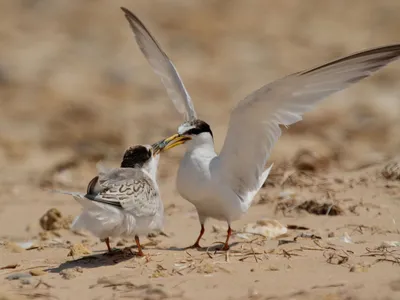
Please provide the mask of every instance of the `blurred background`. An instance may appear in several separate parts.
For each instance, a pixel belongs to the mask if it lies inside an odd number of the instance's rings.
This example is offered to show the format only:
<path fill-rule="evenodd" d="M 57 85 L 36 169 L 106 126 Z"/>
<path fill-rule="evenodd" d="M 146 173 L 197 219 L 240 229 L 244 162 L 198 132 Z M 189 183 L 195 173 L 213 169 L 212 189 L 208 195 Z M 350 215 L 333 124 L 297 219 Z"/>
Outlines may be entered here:
<path fill-rule="evenodd" d="M 393 63 L 369 78 L 328 98 L 296 124 L 286 129 L 274 148 L 270 161 L 275 163 L 265 188 L 259 193 L 252 209 L 233 226 L 236 231 L 246 224 L 272 217 L 286 224 L 302 225 L 329 247 L 336 244 L 339 250 L 326 260 L 325 251 L 302 252 L 298 260 L 286 255 L 295 244 L 288 244 L 284 251 L 274 239 L 262 247 L 263 263 L 258 262 L 251 241 L 238 244 L 238 249 L 252 248 L 241 258 L 231 255 L 233 264 L 217 270 L 215 262 L 225 262 L 225 255 L 208 260 L 209 251 L 186 255 L 186 251 L 163 251 L 189 245 L 199 233 L 198 216 L 193 206 L 178 195 L 175 185 L 176 170 L 186 147 L 177 147 L 161 156 L 158 181 L 165 209 L 165 228 L 167 235 L 153 238 L 148 251 L 158 256 L 146 264 L 133 260 L 103 266 L 103 260 L 83 261 L 81 269 L 74 267 L 73 246 L 85 245 L 97 253 L 105 251 L 105 245 L 90 236 L 68 230 L 71 222 L 82 208 L 69 196 L 53 194 L 43 189 L 52 188 L 83 192 L 96 173 L 96 162 L 112 167 L 119 166 L 125 149 L 132 144 L 150 144 L 175 132 L 183 119 L 175 110 L 160 80 L 154 73 L 140 51 L 120 6 L 127 7 L 140 18 L 175 64 L 192 98 L 199 117 L 209 123 L 213 129 L 217 152 L 222 148 L 231 109 L 248 94 L 273 80 L 365 49 L 400 43 L 400 0 L 85 0 L 0 0 L 0 259 L 1 265 L 14 264 L 15 272 L 28 272 L 28 266 L 50 267 L 54 272 L 29 285 L 18 280 L 8 281 L 1 277 L 0 287 L 27 293 L 30 299 L 49 294 L 48 298 L 69 299 L 71 294 L 78 293 L 88 299 L 114 299 L 129 287 L 147 293 L 142 287 L 148 278 L 159 278 L 153 287 L 157 294 L 146 294 L 142 299 L 160 299 L 182 288 L 189 296 L 213 299 L 216 285 L 224 300 L 229 294 L 233 300 L 247 293 L 254 299 L 261 299 L 263 294 L 275 299 L 283 293 L 296 292 L 290 299 L 310 299 L 304 291 L 329 292 L 324 299 L 381 299 L 388 290 L 392 294 L 399 290 L 399 281 L 389 290 L 388 279 L 399 275 L 394 261 L 388 260 L 386 249 L 381 255 L 387 262 L 375 266 L 377 257 L 368 259 L 375 271 L 362 267 L 358 276 L 345 266 L 350 253 L 349 267 L 365 260 L 358 257 L 388 240 L 399 245 L 399 183 L 386 181 L 381 175 L 383 166 L 400 153 L 400 62 Z M 205 246 L 225 238 L 226 228 L 212 225 L 207 226 Z M 337 289 L 348 288 L 363 297 L 336 296 L 330 293 L 338 281 Z M 174 268 L 183 260 L 192 264 L 192 259 L 202 259 L 197 271 Z M 115 275 L 122 284 L 93 287 L 107 276 Z M 391 179 L 400 179 L 400 163 L 399 159 L 388 171 Z M 134 245 L 133 240 L 112 239 L 112 246 Z M 71 271 L 76 280 L 66 281 L 62 271 Z M 339 256 L 336 269 L 330 259 Z M 384 299 L 399 299 L 396 295 Z"/>
<path fill-rule="evenodd" d="M 274 1 L 270 0 L 137 0 L 133 1 L 79 0 L 58 1 L 48 0 L 14 0 L 0 2 L 0 185 L 3 195 L 18 185 L 57 186 L 84 188 L 93 175 L 95 162 L 101 160 L 118 165 L 125 148 L 136 143 L 151 143 L 174 132 L 182 120 L 172 105 L 161 83 L 139 51 L 130 29 L 119 7 L 124 6 L 136 13 L 157 39 L 175 64 L 193 99 L 200 118 L 205 119 L 212 126 L 218 151 L 222 145 L 231 109 L 237 102 L 262 85 L 286 75 L 365 49 L 400 42 L 400 0 L 355 0 L 351 1 L 289 0 Z M 400 149 L 400 63 L 394 63 L 367 80 L 329 98 L 297 124 L 286 130 L 274 149 L 271 161 L 290 163 L 300 151 L 311 151 L 317 158 L 325 161 L 324 167 L 351 170 L 385 160 L 396 155 Z M 163 157 L 160 171 L 161 181 L 174 181 L 176 166 L 184 147 L 169 152 Z"/>

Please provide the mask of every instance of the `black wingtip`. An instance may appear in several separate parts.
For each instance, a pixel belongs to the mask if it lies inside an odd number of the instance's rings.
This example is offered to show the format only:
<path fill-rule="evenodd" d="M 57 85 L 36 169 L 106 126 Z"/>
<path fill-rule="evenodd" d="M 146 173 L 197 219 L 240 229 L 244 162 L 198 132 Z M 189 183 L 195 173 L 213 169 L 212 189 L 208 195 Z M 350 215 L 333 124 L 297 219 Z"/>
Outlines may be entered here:
<path fill-rule="evenodd" d="M 93 190 L 97 183 L 99 179 L 99 176 L 95 176 L 89 183 L 87 187 L 87 194 L 92 194 L 93 192 Z"/>
<path fill-rule="evenodd" d="M 133 17 L 133 18 L 137 19 L 136 15 L 128 9 L 124 7 L 120 7 L 123 12 L 124 12 L 126 17 Z"/>
<path fill-rule="evenodd" d="M 142 23 L 136 15 L 128 9 L 124 7 L 120 7 L 121 9 L 124 13 L 126 18 L 132 26 L 134 26 L 134 22 L 133 24 L 132 19 L 136 22 L 140 24 L 144 27 L 144 25 L 142 25 Z"/>
<path fill-rule="evenodd" d="M 122 6 L 121 5 L 121 10 L 122 10 L 125 16 L 125 19 L 126 17 L 129 21 L 129 16 L 133 14 L 129 11 L 130 10 L 126 8 Z"/>
<path fill-rule="evenodd" d="M 135 16 L 134 15 L 130 10 L 126 8 L 121 6 L 120 9 L 121 7 L 121 9 L 124 13 L 126 18 L 129 20 L 129 17 Z"/>
<path fill-rule="evenodd" d="M 332 61 L 314 68 L 301 72 L 300 71 L 300 75 L 304 75 L 309 74 L 313 72 L 318 71 L 324 68 L 329 67 L 338 63 L 344 62 L 348 60 L 360 58 L 378 54 L 382 55 L 379 57 L 374 57 L 369 60 L 372 62 L 382 62 L 381 66 L 377 68 L 373 71 L 375 71 L 379 69 L 393 60 L 400 58 L 400 44 L 393 44 L 390 45 L 364 50 Z"/>

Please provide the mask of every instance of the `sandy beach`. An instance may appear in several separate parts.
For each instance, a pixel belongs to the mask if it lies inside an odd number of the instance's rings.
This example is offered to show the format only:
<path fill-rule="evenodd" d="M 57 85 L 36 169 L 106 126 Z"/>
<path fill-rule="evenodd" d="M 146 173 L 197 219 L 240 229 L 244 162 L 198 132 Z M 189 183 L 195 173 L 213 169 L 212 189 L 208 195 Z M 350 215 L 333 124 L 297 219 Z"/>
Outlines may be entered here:
<path fill-rule="evenodd" d="M 394 300 L 400 298 L 400 123 L 400 62 L 395 62 L 359 84 L 327 98 L 300 122 L 286 129 L 274 148 L 269 163 L 275 163 L 271 173 L 246 216 L 233 224 L 232 248 L 227 252 L 217 250 L 225 239 L 227 224 L 212 220 L 207 223 L 201 249 L 184 249 L 195 241 L 200 229 L 197 214 L 193 206 L 178 194 L 175 181 L 178 165 L 185 149 L 183 145 L 165 153 L 161 156 L 158 180 L 165 209 L 164 232 L 140 238 L 150 259 L 135 256 L 124 247 L 136 248 L 134 239 L 110 239 L 115 255 L 105 255 L 106 245 L 87 232 L 73 232 L 70 223 L 81 212 L 81 207 L 71 196 L 49 193 L 48 188 L 83 192 L 96 173 L 96 162 L 112 167 L 118 166 L 125 149 L 133 144 L 150 144 L 175 132 L 183 119 L 175 110 L 162 85 L 138 49 L 120 6 L 124 6 L 136 13 L 151 31 L 175 64 L 191 95 L 200 118 L 212 126 L 217 152 L 222 148 L 232 107 L 249 93 L 267 83 L 284 76 L 361 50 L 399 42 L 400 2 L 395 0 L 318 1 L 208 0 L 66 1 L 28 1 L 16 0 L 0 3 L 0 299 L 171 299 L 368 300 Z"/>

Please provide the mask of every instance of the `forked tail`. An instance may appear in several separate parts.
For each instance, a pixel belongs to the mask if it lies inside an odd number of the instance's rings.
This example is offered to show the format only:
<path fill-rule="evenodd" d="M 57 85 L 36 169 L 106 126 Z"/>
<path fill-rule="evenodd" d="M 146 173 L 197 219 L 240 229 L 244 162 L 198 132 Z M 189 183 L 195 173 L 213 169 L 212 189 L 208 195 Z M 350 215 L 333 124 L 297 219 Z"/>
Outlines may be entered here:
<path fill-rule="evenodd" d="M 53 193 L 56 193 L 68 195 L 72 196 L 74 199 L 82 205 L 85 206 L 85 203 L 90 201 L 83 201 L 86 200 L 85 195 L 85 194 L 78 192 L 73 192 L 61 190 L 46 190 Z"/>
<path fill-rule="evenodd" d="M 46 190 L 53 193 L 57 193 L 69 195 L 73 196 L 74 198 L 76 197 L 80 198 L 84 198 L 85 196 L 85 194 L 78 192 L 73 192 L 61 190 Z"/>

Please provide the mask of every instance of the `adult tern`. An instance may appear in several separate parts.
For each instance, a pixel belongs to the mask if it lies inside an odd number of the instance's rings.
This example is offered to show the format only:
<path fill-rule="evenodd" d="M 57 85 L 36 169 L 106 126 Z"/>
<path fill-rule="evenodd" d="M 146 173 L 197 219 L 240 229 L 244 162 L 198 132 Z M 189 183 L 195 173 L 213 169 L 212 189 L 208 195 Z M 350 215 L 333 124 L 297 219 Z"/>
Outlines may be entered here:
<path fill-rule="evenodd" d="M 184 117 L 184 123 L 179 126 L 176 134 L 167 139 L 169 143 L 166 150 L 185 142 L 187 146 L 186 153 L 181 161 L 177 177 L 177 188 L 181 196 L 193 204 L 197 210 L 201 227 L 200 234 L 192 247 L 200 247 L 199 243 L 204 231 L 204 223 L 208 217 L 228 222 L 227 238 L 222 249 L 228 251 L 231 232 L 231 223 L 241 217 L 249 208 L 254 197 L 267 178 L 272 166 L 265 168 L 273 146 L 281 134 L 280 125 L 288 126 L 301 120 L 303 114 L 313 109 L 315 105 L 326 97 L 347 87 L 369 76 L 376 71 L 400 57 L 400 43 L 367 50 L 338 59 L 307 70 L 298 72 L 272 82 L 263 86 L 240 101 L 231 113 L 227 134 L 219 156 L 214 149 L 213 134 L 209 125 L 204 121 L 198 119 L 191 99 L 174 65 L 143 23 L 128 9 L 122 8 L 135 36 L 136 42 L 156 74 L 159 76 L 176 108 Z"/>

